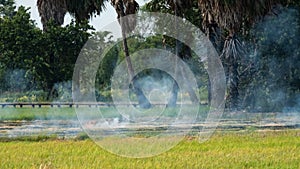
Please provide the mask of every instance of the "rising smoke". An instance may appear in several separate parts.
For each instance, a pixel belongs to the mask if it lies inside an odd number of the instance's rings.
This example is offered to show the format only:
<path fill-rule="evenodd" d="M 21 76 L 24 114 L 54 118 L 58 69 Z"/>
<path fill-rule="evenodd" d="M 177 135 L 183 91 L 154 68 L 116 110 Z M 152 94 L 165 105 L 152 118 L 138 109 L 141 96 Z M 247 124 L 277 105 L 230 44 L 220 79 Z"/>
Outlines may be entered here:
<path fill-rule="evenodd" d="M 254 43 L 252 54 L 248 58 L 251 63 L 252 61 L 252 77 L 251 82 L 247 85 L 246 89 L 243 89 L 242 93 L 246 93 L 243 98 L 244 102 L 243 103 L 246 108 L 253 111 L 267 112 L 271 111 L 280 112 L 284 112 L 287 110 L 299 110 L 300 82 L 300 42 L 299 38 L 300 34 L 300 17 L 298 9 L 280 7 L 282 6 L 277 6 L 270 15 L 266 16 L 263 20 L 255 25 L 251 32 L 255 40 Z"/>

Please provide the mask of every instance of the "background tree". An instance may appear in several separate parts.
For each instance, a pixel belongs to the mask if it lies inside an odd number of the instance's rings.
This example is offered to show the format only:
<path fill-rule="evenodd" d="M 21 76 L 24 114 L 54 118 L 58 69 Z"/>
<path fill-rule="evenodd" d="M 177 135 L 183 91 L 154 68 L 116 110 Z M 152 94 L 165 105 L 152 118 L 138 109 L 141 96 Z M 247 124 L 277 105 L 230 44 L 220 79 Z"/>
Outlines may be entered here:
<path fill-rule="evenodd" d="M 219 33 L 215 31 L 211 31 L 213 26 L 214 30 L 219 28 L 223 29 L 224 34 L 226 38 L 225 39 L 223 48 L 216 45 L 217 49 L 222 49 L 221 54 L 224 66 L 226 70 L 228 87 L 227 106 L 228 108 L 235 109 L 240 106 L 239 97 L 239 93 L 241 74 L 238 72 L 245 72 L 238 69 L 244 66 L 240 64 L 245 63 L 246 54 L 245 47 L 242 42 L 238 38 L 238 36 L 242 36 L 246 37 L 252 25 L 258 22 L 268 14 L 274 13 L 275 14 L 274 10 L 276 6 L 281 5 L 285 6 L 297 2 L 289 1 L 274 0 L 258 1 L 236 1 L 222 0 L 218 1 L 202 0 L 198 0 L 199 7 L 203 16 L 203 25 L 205 30 L 210 30 L 206 33 L 211 34 L 215 34 L 209 36 L 215 36 Z M 251 67 L 251 63 L 246 66 L 247 68 Z"/>
<path fill-rule="evenodd" d="M 76 62 L 78 56 L 82 48 L 88 39 L 92 35 L 88 31 L 92 29 L 87 23 L 77 23 L 73 22 L 65 27 L 57 27 L 56 24 L 49 22 L 47 25 L 47 31 L 43 33 L 43 40 L 39 46 L 46 48 L 45 53 L 45 60 L 47 67 L 39 67 L 44 74 L 43 75 L 47 83 L 44 86 L 44 90 L 48 91 L 48 97 L 49 99 L 56 95 L 57 95 L 57 88 L 53 86 L 55 86 L 55 84 L 67 81 L 71 81 L 73 74 L 74 66 Z"/>
<path fill-rule="evenodd" d="M 246 75 L 242 72 L 240 77 L 241 85 L 240 90 L 241 92 L 242 106 L 252 111 L 286 111 L 292 107 L 298 107 L 300 96 L 299 91 L 300 84 L 299 69 L 300 61 L 299 63 L 300 54 L 298 46 L 300 45 L 298 37 L 300 33 L 299 6 L 287 7 L 278 6 L 273 10 L 276 14 L 265 17 L 263 21 L 256 23 L 251 31 L 251 38 L 256 40 L 251 46 L 254 50 L 247 58 L 253 65 L 251 69 L 255 70 L 245 72 L 252 72 L 253 76 L 246 74 Z M 246 81 L 250 78 L 250 82 Z"/>
<path fill-rule="evenodd" d="M 34 21 L 30 19 L 30 15 L 27 8 L 21 7 L 16 11 L 14 11 L 15 15 L 11 17 L 6 17 L 0 18 L 0 85 L 2 92 L 13 93 L 15 92 L 20 93 L 37 91 L 41 90 L 50 93 L 56 84 L 64 83 L 71 80 L 75 62 L 81 49 L 90 35 L 88 32 L 91 28 L 87 23 L 83 23 L 77 24 L 73 22 L 65 27 L 57 27 L 55 23 L 49 21 L 47 32 L 42 32 L 36 25 Z M 48 97 L 49 102 L 55 97 L 50 94 Z"/>
<path fill-rule="evenodd" d="M 152 12 L 163 12 L 168 13 L 187 19 L 194 24 L 199 26 L 200 24 L 201 17 L 199 16 L 199 12 L 198 8 L 197 3 L 190 1 L 175 1 L 171 0 L 165 1 L 153 0 L 145 5 L 144 10 Z M 169 50 L 185 61 L 188 62 L 193 60 L 192 52 L 190 48 L 180 41 L 166 36 L 162 36 L 162 40 L 165 45 L 169 47 L 168 51 Z M 168 106 L 172 107 L 176 106 L 177 97 L 178 89 L 177 84 L 174 82 L 173 86 L 172 97 L 170 98 Z M 195 93 L 197 93 L 190 87 L 188 92 L 191 100 L 194 103 L 199 103 L 199 101 Z M 170 24 L 174 25 L 174 21 L 166 21 L 162 19 L 155 22 L 159 25 L 163 25 Z M 166 30 L 176 34 L 182 34 L 181 29 L 177 26 L 175 26 L 174 29 L 177 32 L 172 32 L 174 30 Z M 185 37 L 187 40 L 192 39 L 192 32 L 185 32 Z M 185 77 L 185 72 L 181 71 L 173 70 L 180 76 Z"/>
<path fill-rule="evenodd" d="M 8 82 L 6 78 L 10 72 L 20 72 L 19 77 L 26 75 L 27 78 L 32 77 L 30 69 L 34 66 L 30 63 L 33 58 L 40 56 L 42 56 L 42 48 L 36 48 L 39 44 L 39 40 L 41 37 L 41 31 L 35 27 L 34 21 L 30 19 L 30 16 L 27 9 L 20 7 L 18 11 L 14 11 L 15 15 L 11 17 L 0 18 L 0 63 L 2 72 L 1 83 L 2 87 L 5 88 L 9 87 L 10 80 Z M 35 79 L 27 79 L 31 82 L 22 85 L 24 86 L 23 90 L 28 89 L 35 86 L 33 80 Z M 20 90 L 17 88 L 10 88 L 14 90 Z M 37 50 L 31 50 L 35 48 Z"/>
<path fill-rule="evenodd" d="M 265 35 L 258 37 L 250 37 L 250 31 L 254 24 L 258 23 L 268 15 L 277 15 L 276 8 L 281 5 L 286 8 L 290 6 L 299 6 L 299 1 L 293 1 L 270 0 L 262 1 L 246 1 L 216 0 L 196 0 L 182 1 L 178 0 L 162 1 L 152 0 L 146 5 L 146 9 L 152 11 L 173 13 L 176 11 L 179 16 L 186 18 L 205 32 L 220 54 L 226 73 L 228 90 L 226 107 L 230 109 L 235 109 L 243 106 L 245 93 L 242 88 L 246 87 L 245 83 L 248 79 L 252 79 L 259 70 L 254 67 L 256 62 L 252 58 L 248 57 L 252 51 L 257 50 L 256 47 L 252 48 L 257 41 L 256 38 L 264 38 Z M 190 14 L 194 11 L 198 11 L 193 15 Z M 200 19 L 195 20 L 196 16 L 200 17 Z M 195 10 L 194 6 L 200 10 Z M 246 47 L 245 44 L 249 44 Z M 243 100 L 241 104 L 241 99 Z"/>
<path fill-rule="evenodd" d="M 145 8 L 150 7 L 152 11 L 161 11 L 179 15 L 187 19 L 206 33 L 218 51 L 226 69 L 229 90 L 227 107 L 234 109 L 236 104 L 241 108 L 254 111 L 292 111 L 294 107 L 299 107 L 300 93 L 299 61 L 300 53 L 299 49 L 300 19 L 300 1 L 277 1 L 241 2 L 225 0 L 219 1 L 202 1 L 198 0 L 184 1 L 162 1 L 153 0 Z M 89 11 L 80 7 L 76 21 L 64 27 L 59 27 L 59 23 L 54 19 L 60 16 L 59 12 L 50 13 L 46 26 L 47 30 L 41 31 L 30 17 L 28 10 L 23 7 L 15 10 L 13 0 L 2 1 L 0 19 L 0 92 L 1 96 L 14 99 L 8 101 L 19 101 L 19 95 L 44 96 L 29 101 L 49 101 L 63 99 L 68 101 L 71 97 L 61 93 L 70 92 L 70 83 L 76 59 L 87 39 L 92 35 L 99 38 L 102 46 L 108 46 L 114 43 L 107 32 L 94 34 L 85 18 L 92 17 L 100 8 L 81 15 L 79 11 Z M 189 66 L 200 81 L 206 83 L 208 79 L 203 68 L 189 48 L 169 37 L 155 36 L 151 37 L 131 37 L 126 39 L 128 52 L 120 52 L 123 46 L 123 40 L 110 50 L 100 66 L 96 80 L 97 100 L 110 100 L 110 79 L 117 64 L 131 54 L 141 49 L 154 48 L 167 49 L 179 55 Z M 134 27 L 136 22 L 134 16 L 123 24 L 126 36 Z M 136 13 L 136 9 L 128 13 L 126 9 L 135 9 L 128 6 L 128 2 L 137 5 L 132 1 L 121 1 L 124 14 Z M 142 75 L 150 75 L 152 71 L 144 71 Z M 76 19 L 76 12 L 69 7 Z M 84 3 L 76 4 L 77 0 L 73 5 L 81 5 Z M 96 1 L 104 4 L 106 1 Z M 169 23 L 162 20 L 157 22 Z M 45 93 L 50 93 L 47 98 Z M 85 6 L 89 6 L 86 0 Z M 111 40 L 103 42 L 107 38 Z M 201 83 L 200 87 L 204 90 Z M 189 37 L 188 33 L 184 33 Z M 246 7 L 255 4 L 248 8 Z"/>
<path fill-rule="evenodd" d="M 134 78 L 134 71 L 130 57 L 127 40 L 126 34 L 130 33 L 135 27 L 136 25 L 136 19 L 134 14 L 139 10 L 139 6 L 137 2 L 134 0 L 111 0 L 111 3 L 115 10 L 118 15 L 118 19 L 121 27 L 123 42 L 123 47 L 125 56 L 125 60 L 127 64 L 127 66 L 129 77 L 130 83 L 133 87 L 133 90 L 137 97 L 139 104 L 142 108 L 149 108 L 152 106 L 151 105 L 148 99 L 147 99 L 138 83 L 135 83 Z"/>
<path fill-rule="evenodd" d="M 14 0 L 0 0 L 0 17 L 11 17 L 15 14 L 15 10 L 16 8 Z"/>
<path fill-rule="evenodd" d="M 66 12 L 70 12 L 71 14 L 75 16 L 77 22 L 81 22 L 91 17 L 95 13 L 99 15 L 102 11 L 105 6 L 104 2 L 107 2 L 103 0 L 91 0 L 87 1 L 83 0 L 79 1 L 73 0 L 65 0 L 61 1 L 53 0 L 52 1 L 38 0 L 37 4 L 42 21 L 45 30 L 47 30 L 47 22 L 53 19 L 55 23 L 59 26 L 63 24 L 63 20 Z M 126 38 L 126 33 L 130 33 L 135 26 L 135 17 L 129 14 L 134 14 L 138 11 L 139 7 L 138 3 L 134 0 L 111 0 L 111 5 L 115 8 L 121 26 L 123 41 L 123 46 L 126 58 L 125 57 L 128 68 L 128 72 L 132 80 L 134 72 L 132 67 Z M 138 85 L 134 84 L 135 92 L 138 98 L 139 103 L 141 107 L 148 108 L 151 106 L 150 103 L 143 93 L 143 92 Z"/>

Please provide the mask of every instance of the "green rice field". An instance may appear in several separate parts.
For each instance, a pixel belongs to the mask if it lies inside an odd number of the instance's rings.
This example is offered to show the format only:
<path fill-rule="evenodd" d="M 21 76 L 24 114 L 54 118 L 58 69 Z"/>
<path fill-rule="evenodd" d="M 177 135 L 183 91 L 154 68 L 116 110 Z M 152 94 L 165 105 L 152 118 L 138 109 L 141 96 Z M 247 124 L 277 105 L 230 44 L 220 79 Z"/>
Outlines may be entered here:
<path fill-rule="evenodd" d="M 300 164 L 300 130 L 290 130 L 286 131 L 242 132 L 244 133 L 230 132 L 226 133 L 220 132 L 215 133 L 209 141 L 201 144 L 194 137 L 186 138 L 172 149 L 160 155 L 154 157 L 138 159 L 120 157 L 105 151 L 88 139 L 80 141 L 70 140 L 25 141 L 0 142 L 0 162 L 1 168 L 79 168 L 117 168 L 122 169 L 141 168 L 186 168 L 190 169 L 205 168 L 281 168 L 299 168 Z"/>
<path fill-rule="evenodd" d="M 248 126 L 245 130 L 217 130 L 207 142 L 199 143 L 196 136 L 192 134 L 186 137 L 177 145 L 170 150 L 154 157 L 142 158 L 128 158 L 119 156 L 111 153 L 103 149 L 86 136 L 84 133 L 80 133 L 77 138 L 60 138 L 54 135 L 50 135 L 31 136 L 11 138 L 0 138 L 0 169 L 9 169 L 14 168 L 19 169 L 23 168 L 44 169 L 70 169 L 82 168 L 91 169 L 116 169 L 142 169 L 146 168 L 151 169 L 155 168 L 160 169 L 173 169 L 224 168 L 238 168 L 269 168 L 280 169 L 289 168 L 296 169 L 300 168 L 300 129 L 260 129 Z M 36 120 L 77 120 L 76 112 L 71 108 L 5 108 L 0 110 L 0 123 L 5 121 Z M 110 109 L 103 109 L 103 113 L 114 118 L 115 114 L 110 114 Z"/>

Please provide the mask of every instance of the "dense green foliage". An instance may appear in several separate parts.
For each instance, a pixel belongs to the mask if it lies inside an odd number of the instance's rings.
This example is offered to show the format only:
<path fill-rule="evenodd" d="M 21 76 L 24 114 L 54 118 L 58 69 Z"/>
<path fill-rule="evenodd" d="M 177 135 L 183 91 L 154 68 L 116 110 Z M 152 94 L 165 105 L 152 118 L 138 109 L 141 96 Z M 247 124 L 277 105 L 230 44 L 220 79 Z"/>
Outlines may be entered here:
<path fill-rule="evenodd" d="M 241 72 L 245 70 L 245 72 L 240 74 L 242 106 L 244 106 L 254 111 L 299 111 L 300 91 L 300 48 L 299 50 L 300 42 L 299 38 L 300 32 L 300 10 L 296 8 L 279 8 L 277 12 L 277 16 L 267 16 L 262 22 L 258 22 L 250 31 L 252 36 L 247 42 L 249 45 L 247 47 L 249 51 L 245 57 L 241 58 L 240 69 Z M 248 42 L 252 40 L 257 41 L 254 43 Z M 252 48 L 255 44 L 257 47 Z M 249 67 L 247 71 L 246 65 Z"/>
<path fill-rule="evenodd" d="M 3 91 L 16 92 L 21 92 L 38 90 L 51 91 L 55 84 L 71 80 L 73 71 L 74 64 L 81 49 L 90 35 L 87 31 L 91 29 L 86 23 L 82 24 L 76 24 L 72 22 L 71 24 L 65 27 L 59 27 L 53 26 L 49 22 L 49 29 L 46 33 L 37 28 L 33 20 L 31 20 L 27 9 L 21 6 L 12 18 L 6 16 L 0 19 L 0 52 L 1 50 L 0 59 L 1 72 L 0 77 L 0 86 Z"/>
<path fill-rule="evenodd" d="M 227 80 L 227 108 L 259 112 L 278 111 L 294 113 L 296 119 L 300 108 L 300 0 L 289 0 L 287 6 L 273 6 L 268 3 L 274 0 L 262 1 L 252 6 L 243 6 L 242 1 L 224 0 L 183 0 L 171 1 L 153 0 L 141 9 L 150 11 L 170 13 L 184 18 L 200 28 L 209 38 L 219 53 L 225 68 Z M 47 3 L 42 4 L 43 15 L 48 22 L 44 31 L 38 28 L 25 7 L 16 8 L 13 0 L 0 0 L 0 102 L 72 102 L 72 77 L 77 58 L 80 52 L 87 52 L 89 62 L 97 60 L 100 51 L 106 54 L 102 59 L 100 65 L 93 64 L 88 69 L 98 70 L 95 82 L 90 82 L 90 74 L 81 77 L 85 83 L 95 83 L 96 97 L 98 101 L 112 101 L 111 95 L 119 93 L 111 90 L 111 78 L 115 69 L 124 59 L 122 39 L 115 40 L 108 32 L 95 32 L 86 19 L 103 11 L 106 0 L 77 1 L 73 0 L 38 1 Z M 247 113 L 243 111 L 223 114 L 223 121 L 234 118 L 248 123 L 245 129 L 235 132 L 218 130 L 207 142 L 200 144 L 194 136 L 195 130 L 175 147 L 167 152 L 151 158 L 136 159 L 124 158 L 109 153 L 92 142 L 85 133 L 81 133 L 74 139 L 62 139 L 55 135 L 42 135 L 0 138 L 0 168 L 139 168 L 300 168 L 300 129 L 276 131 L 258 130 L 250 124 L 281 118 L 275 113 Z M 131 36 L 127 41 L 130 55 L 145 49 L 157 48 L 170 51 L 183 59 L 195 74 L 199 88 L 195 91 L 200 93 L 200 101 L 207 104 L 210 94 L 209 78 L 204 66 L 189 48 L 177 40 L 164 36 L 153 36 L 145 37 Z M 0 109 L 0 122 L 45 120 L 76 120 L 77 116 L 74 108 L 53 108 L 49 107 L 35 108 L 24 107 L 22 108 L 5 107 Z M 74 21 L 62 27 L 46 16 L 57 7 L 47 8 L 52 2 L 65 5 L 78 22 Z M 156 81 L 170 77 L 158 70 L 148 69 L 138 74 L 137 79 L 149 76 Z M 113 107 L 100 107 L 102 118 L 123 118 Z M 201 105 L 196 121 L 206 119 L 209 105 Z M 156 117 L 158 110 L 155 106 L 138 115 L 142 117 Z M 202 14 L 201 5 L 209 10 L 218 9 L 213 12 L 216 20 L 210 23 L 211 16 Z M 178 115 L 174 108 L 166 108 L 162 115 L 173 118 Z M 90 51 L 80 51 L 89 39 L 95 42 Z M 136 133 L 131 136 L 148 137 L 154 134 L 148 132 L 142 134 Z M 193 107 L 189 105 L 182 113 L 189 112 L 194 118 Z M 132 109 L 124 107 L 121 111 L 131 115 Z M 135 63 L 141 63 L 144 57 L 136 57 Z M 191 93 L 183 93 L 183 98 L 189 98 Z M 164 20 L 158 20 L 157 23 L 169 23 Z M 247 5 L 252 5 L 253 1 L 247 1 Z M 64 8 L 57 8 L 65 14 Z M 84 114 L 92 117 L 96 114 Z M 5 129 L 0 132 L 6 133 Z"/>
<path fill-rule="evenodd" d="M 239 4 L 241 1 L 232 1 L 224 3 L 224 7 L 210 1 L 197 1 L 191 0 L 188 9 L 184 9 L 180 4 L 174 5 L 172 1 L 161 1 L 153 0 L 146 4 L 143 9 L 152 12 L 162 12 L 176 14 L 188 20 L 201 29 L 209 38 L 219 53 L 225 70 L 227 81 L 227 99 L 226 107 L 232 109 L 246 109 L 250 111 L 299 111 L 300 93 L 300 65 L 299 61 L 300 55 L 299 51 L 300 41 L 299 42 L 300 24 L 299 15 L 300 7 L 298 1 L 289 1 L 287 6 L 272 6 L 272 10 L 266 14 L 260 12 L 265 7 L 253 9 L 239 5 L 232 5 L 231 3 Z M 211 7 L 212 12 L 218 16 L 206 16 L 205 10 L 211 10 L 207 9 L 198 10 L 206 4 L 207 8 Z M 242 19 L 237 13 L 242 12 L 235 8 L 241 8 L 250 13 L 252 13 Z M 239 29 L 234 30 L 234 34 L 225 25 L 237 26 Z M 175 47 L 174 40 L 167 40 L 168 45 Z M 220 24 L 213 20 L 213 17 L 224 18 L 223 21 L 219 19 Z M 180 56 L 189 49 L 182 48 L 178 55 Z M 234 21 L 234 16 L 243 21 Z M 245 20 L 253 18 L 251 24 Z M 159 26 L 161 22 L 166 22 L 163 20 L 157 20 Z M 201 11 L 204 15 L 199 18 Z M 255 4 L 259 7 L 259 2 Z M 259 14 L 255 18 L 255 13 Z"/>
<path fill-rule="evenodd" d="M 0 3 L 0 17 L 6 16 L 8 17 L 12 17 L 15 13 L 15 4 L 14 0 L 1 0 Z"/>
<path fill-rule="evenodd" d="M 207 34 L 219 53 L 224 64 L 228 86 L 227 100 L 231 100 L 231 95 L 236 94 L 236 108 L 254 111 L 298 111 L 300 96 L 300 65 L 299 61 L 300 53 L 299 48 L 300 42 L 298 38 L 300 34 L 299 3 L 293 2 L 288 7 L 282 6 L 274 7 L 271 13 L 252 24 L 241 24 L 241 29 L 236 31 L 232 41 L 228 40 L 230 32 L 226 29 L 217 28 L 218 34 L 211 33 L 205 24 L 197 1 L 191 1 L 188 9 L 181 6 L 175 6 L 169 1 L 159 1 L 153 0 L 141 9 L 150 11 L 171 13 L 187 19 Z M 123 50 L 122 41 L 115 42 L 108 32 L 95 33 L 92 27 L 84 20 L 77 23 L 73 22 L 61 28 L 50 21 L 47 26 L 47 30 L 43 31 L 36 27 L 35 22 L 31 19 L 27 9 L 21 7 L 16 11 L 13 1 L 9 0 L 0 1 L 0 50 L 0 102 L 6 102 L 29 101 L 33 102 L 42 101 L 71 101 L 71 91 L 73 71 L 76 60 L 83 46 L 90 36 L 96 37 L 98 45 L 102 46 L 107 52 L 99 66 L 96 81 L 96 93 L 98 101 L 111 101 L 111 77 L 114 72 L 114 68 L 125 59 Z M 208 76 L 202 64 L 188 47 L 172 38 L 163 36 L 153 36 L 149 37 L 132 37 L 127 39 L 129 49 L 129 53 L 133 54 L 139 50 L 154 48 L 165 49 L 179 55 L 189 66 L 196 76 L 200 91 L 205 91 L 205 96 L 201 101 L 207 102 L 209 95 L 209 83 Z M 225 42 L 239 42 L 241 43 L 228 51 Z M 238 51 L 238 55 L 230 54 L 233 49 Z M 147 71 L 142 76 L 151 75 L 151 72 Z M 92 55 L 97 54 L 97 47 L 95 51 L 90 51 Z M 227 50 L 229 55 L 223 55 Z M 230 90 L 235 89 L 235 94 Z M 232 87 L 232 83 L 237 85 Z"/>
<path fill-rule="evenodd" d="M 44 32 L 35 26 L 35 22 L 31 20 L 27 9 L 20 7 L 13 17 L 3 16 L 0 20 L 0 67 L 0 86 L 2 98 L 1 101 L 50 101 L 54 99 L 59 99 L 62 101 L 71 101 L 71 83 L 75 62 L 83 46 L 91 35 L 94 34 L 91 27 L 85 22 L 78 23 L 72 22 L 68 25 L 64 27 L 58 27 L 52 22 L 48 23 L 48 29 Z M 100 67 L 103 72 L 103 69 L 112 71 L 113 67 Z M 102 38 L 108 37 L 108 33 L 104 33 Z M 115 53 L 111 53 L 112 57 L 119 56 Z M 108 79 L 102 78 L 101 84 Z"/>

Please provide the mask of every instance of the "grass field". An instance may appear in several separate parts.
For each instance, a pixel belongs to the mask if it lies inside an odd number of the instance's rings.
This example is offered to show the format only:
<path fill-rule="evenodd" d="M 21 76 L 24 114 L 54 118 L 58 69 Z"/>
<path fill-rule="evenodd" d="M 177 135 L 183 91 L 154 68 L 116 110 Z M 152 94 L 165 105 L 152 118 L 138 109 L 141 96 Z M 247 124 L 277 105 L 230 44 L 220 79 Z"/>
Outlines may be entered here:
<path fill-rule="evenodd" d="M 122 169 L 141 168 L 186 168 L 190 169 L 203 168 L 276 168 L 280 169 L 287 168 L 294 168 L 296 169 L 300 167 L 300 130 L 291 130 L 287 131 L 268 131 L 260 132 L 256 131 L 239 133 L 235 132 L 228 132 L 224 133 L 218 132 L 208 141 L 200 145 L 196 139 L 187 138 L 169 151 L 158 156 L 149 158 L 139 159 L 126 158 L 111 154 L 102 149 L 90 140 L 77 141 L 71 140 L 26 141 L 0 142 L 0 168 L 93 168 L 117 168 Z"/>
<path fill-rule="evenodd" d="M 0 108 L 0 121 L 11 120 L 51 120 L 76 120 L 77 118 L 76 112 L 74 108 L 62 107 L 64 108 L 58 108 L 45 107 L 41 108 Z M 97 117 L 98 113 L 97 110 L 100 110 L 102 116 L 106 118 L 117 117 L 120 115 L 116 109 L 111 107 L 104 107 L 100 108 L 80 108 L 76 110 L 78 111 L 83 110 L 89 112 L 93 112 L 89 115 Z M 148 110 L 142 109 L 141 112 L 146 112 L 138 115 L 141 116 L 157 116 L 159 111 L 164 110 L 164 116 L 173 117 L 177 115 L 178 110 L 170 108 L 164 109 L 166 108 L 153 108 Z M 207 106 L 201 106 L 198 112 L 205 116 L 209 109 Z M 191 112 L 192 109 L 196 113 L 197 113 L 196 109 L 187 107 L 181 109 L 182 111 Z M 125 106 L 122 110 L 124 114 L 129 114 L 130 108 Z M 84 110 L 89 109 L 91 110 Z M 193 115 L 193 114 L 187 113 Z"/>
<path fill-rule="evenodd" d="M 37 120 L 60 119 L 60 120 L 69 119 L 77 119 L 75 111 L 73 108 L 52 108 L 48 107 L 50 108 L 0 108 L 0 121 L 9 120 Z"/>
<path fill-rule="evenodd" d="M 100 147 L 91 140 L 83 133 L 76 138 L 63 140 L 59 139 L 55 136 L 32 136 L 12 138 L 0 138 L 0 169 L 23 168 L 53 169 L 68 168 L 88 168 L 102 168 L 106 169 L 113 168 L 121 169 L 150 168 L 176 169 L 219 168 L 276 168 L 280 169 L 285 168 L 300 169 L 300 129 L 290 129 L 278 131 L 272 130 L 260 130 L 253 128 L 240 131 L 217 131 L 207 142 L 200 144 L 195 137 L 189 136 L 172 149 L 160 155 L 154 157 L 137 159 L 121 157 L 110 153 Z M 7 120 L 15 121 L 22 120 L 76 120 L 77 116 L 73 108 L 5 108 L 0 110 L 0 122 Z M 119 115 L 112 113 L 111 108 L 105 108 L 101 111 L 105 117 L 113 117 Z M 172 111 L 167 111 L 165 116 L 173 117 Z M 207 108 L 203 108 L 203 112 L 207 112 Z"/>

